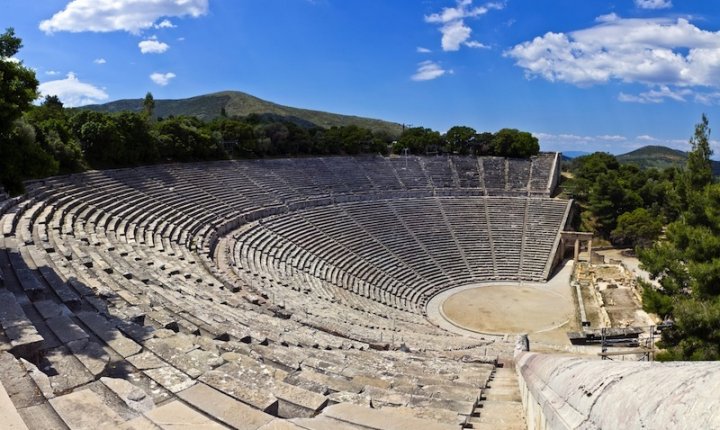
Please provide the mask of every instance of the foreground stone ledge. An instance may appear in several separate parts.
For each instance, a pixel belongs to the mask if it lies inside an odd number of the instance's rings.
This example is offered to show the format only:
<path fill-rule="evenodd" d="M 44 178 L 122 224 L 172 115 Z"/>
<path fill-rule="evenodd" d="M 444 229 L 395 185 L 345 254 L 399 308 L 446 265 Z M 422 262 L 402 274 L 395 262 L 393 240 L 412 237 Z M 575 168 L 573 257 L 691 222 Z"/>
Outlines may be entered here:
<path fill-rule="evenodd" d="M 720 428 L 720 412 L 717 394 L 720 390 L 720 362 L 675 362 L 669 363 L 600 361 L 574 357 L 520 352 L 515 357 L 524 409 L 530 429 L 607 429 L 632 428 L 673 429 L 686 428 L 703 429 Z"/>

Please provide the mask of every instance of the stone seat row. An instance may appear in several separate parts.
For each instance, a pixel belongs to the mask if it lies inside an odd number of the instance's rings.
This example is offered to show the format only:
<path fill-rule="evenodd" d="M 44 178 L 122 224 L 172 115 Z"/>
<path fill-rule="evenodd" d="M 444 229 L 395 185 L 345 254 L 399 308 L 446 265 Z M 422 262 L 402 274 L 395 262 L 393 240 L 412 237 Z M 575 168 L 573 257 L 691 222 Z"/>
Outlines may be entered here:
<path fill-rule="evenodd" d="M 410 310 L 407 304 L 421 305 L 436 292 L 463 283 L 495 279 L 542 279 L 559 229 L 567 210 L 567 202 L 555 201 L 550 204 L 541 199 L 511 198 L 480 198 L 468 209 L 468 199 L 461 200 L 461 205 L 455 203 L 455 199 L 427 199 L 360 202 L 311 209 L 264 219 L 237 234 L 233 252 L 235 265 L 250 272 L 280 279 L 302 273 L 322 283 L 328 283 L 395 308 Z M 529 212 L 545 220 L 531 224 L 527 220 Z M 534 207 L 544 205 L 543 211 L 534 214 Z M 487 215 L 487 222 L 477 222 L 483 218 L 483 205 Z"/>

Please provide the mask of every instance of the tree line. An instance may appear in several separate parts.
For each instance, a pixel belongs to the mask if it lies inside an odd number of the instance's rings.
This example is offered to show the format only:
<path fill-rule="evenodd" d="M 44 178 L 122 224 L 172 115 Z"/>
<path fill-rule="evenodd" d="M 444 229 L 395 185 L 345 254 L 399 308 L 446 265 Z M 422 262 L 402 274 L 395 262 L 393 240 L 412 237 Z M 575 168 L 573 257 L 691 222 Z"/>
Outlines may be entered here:
<path fill-rule="evenodd" d="M 720 184 L 715 181 L 712 175 L 709 121 L 704 114 L 690 140 L 691 150 L 684 168 L 650 169 L 642 170 L 635 166 L 621 166 L 611 154 L 597 153 L 574 160 L 569 166 L 570 178 L 564 184 L 565 190 L 578 201 L 581 211 L 580 218 L 576 221 L 580 229 L 593 232 L 621 246 L 634 246 L 642 266 L 658 282 L 659 287 L 641 281 L 644 310 L 672 320 L 674 324 L 663 332 L 660 346 L 665 349 L 657 356 L 661 360 L 720 360 Z"/>
<path fill-rule="evenodd" d="M 422 127 L 407 128 L 398 136 L 351 125 L 326 129 L 276 116 L 255 114 L 243 117 L 228 117 L 223 108 L 220 117 L 206 122 L 192 116 L 156 118 L 154 114 L 155 102 L 151 93 L 146 94 L 141 112 L 104 113 L 87 110 L 65 108 L 57 96 L 47 95 L 38 106 L 33 103 L 38 99 L 38 82 L 33 71 L 16 61 L 9 61 L 22 47 L 21 40 L 15 36 L 13 29 L 8 29 L 0 37 L 0 173 L 0 183 L 12 194 L 21 193 L 24 180 L 93 169 L 114 168 L 175 161 L 180 162 L 258 157 L 379 153 L 413 154 L 446 153 L 527 157 L 539 153 L 539 141 L 529 133 L 513 129 L 504 129 L 494 133 L 479 133 L 469 127 L 461 126 L 453 127 L 444 134 Z"/>

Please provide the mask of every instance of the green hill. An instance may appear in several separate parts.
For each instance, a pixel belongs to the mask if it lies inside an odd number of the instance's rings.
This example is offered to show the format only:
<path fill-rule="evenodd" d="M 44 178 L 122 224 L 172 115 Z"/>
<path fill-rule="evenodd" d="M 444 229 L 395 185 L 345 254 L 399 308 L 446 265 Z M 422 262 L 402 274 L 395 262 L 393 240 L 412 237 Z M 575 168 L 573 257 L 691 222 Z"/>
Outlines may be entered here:
<path fill-rule="evenodd" d="M 662 146 L 646 146 L 625 154 L 619 155 L 616 157 L 621 164 L 635 164 L 642 168 L 653 168 L 663 169 L 669 167 L 684 167 L 688 156 L 687 152 Z M 720 175 L 720 162 L 716 161 L 712 161 L 712 166 L 714 175 Z"/>
<path fill-rule="evenodd" d="M 226 91 L 177 100 L 161 99 L 155 99 L 155 115 L 162 117 L 185 115 L 194 116 L 205 120 L 209 120 L 220 116 L 223 108 L 228 116 L 244 116 L 255 114 L 289 121 L 305 127 L 317 126 L 324 127 L 355 125 L 377 131 L 384 131 L 398 137 L 402 130 L 402 125 L 381 120 L 284 106 L 257 98 L 248 94 L 236 91 Z M 82 108 L 102 112 L 141 111 L 144 99 L 125 99 L 98 105 L 89 105 Z"/>

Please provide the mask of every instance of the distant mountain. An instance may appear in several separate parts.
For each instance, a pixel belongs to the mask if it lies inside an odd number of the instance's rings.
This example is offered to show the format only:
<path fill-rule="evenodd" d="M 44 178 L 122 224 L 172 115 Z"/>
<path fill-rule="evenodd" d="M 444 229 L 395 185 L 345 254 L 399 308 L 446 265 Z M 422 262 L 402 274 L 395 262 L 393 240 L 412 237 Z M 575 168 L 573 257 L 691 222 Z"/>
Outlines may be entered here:
<path fill-rule="evenodd" d="M 590 154 L 590 152 L 584 151 L 563 151 L 562 154 L 563 158 L 567 160 L 573 159 L 582 156 Z"/>
<path fill-rule="evenodd" d="M 155 115 L 161 117 L 185 115 L 194 116 L 205 120 L 209 120 L 220 116 L 223 108 L 227 116 L 246 116 L 252 114 L 256 114 L 274 119 L 279 119 L 292 122 L 304 127 L 320 126 L 326 128 L 337 126 L 355 125 L 377 131 L 385 131 L 395 136 L 399 136 L 402 131 L 402 125 L 396 123 L 375 119 L 290 107 L 266 101 L 248 94 L 236 91 L 226 91 L 177 100 L 161 99 L 155 99 Z M 88 105 L 81 108 L 101 112 L 142 111 L 143 99 L 125 99 L 97 105 Z"/>
<path fill-rule="evenodd" d="M 621 164 L 635 164 L 642 168 L 656 168 L 663 169 L 669 167 L 684 167 L 689 153 L 683 151 L 662 146 L 646 146 L 625 154 L 615 156 Z M 714 175 L 720 175 L 720 162 L 716 161 L 712 161 L 712 167 Z"/>

